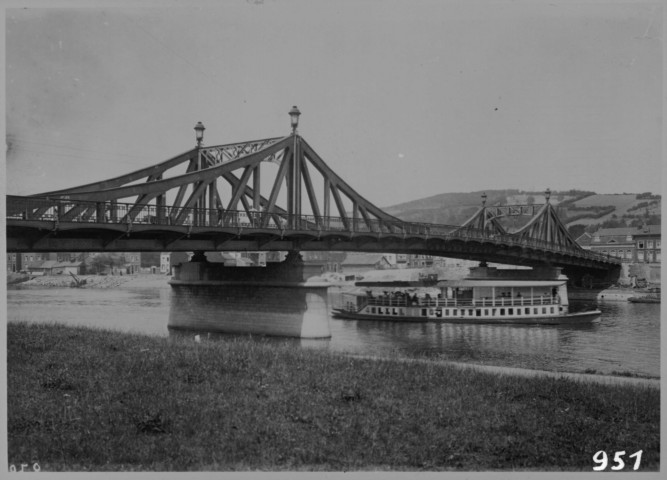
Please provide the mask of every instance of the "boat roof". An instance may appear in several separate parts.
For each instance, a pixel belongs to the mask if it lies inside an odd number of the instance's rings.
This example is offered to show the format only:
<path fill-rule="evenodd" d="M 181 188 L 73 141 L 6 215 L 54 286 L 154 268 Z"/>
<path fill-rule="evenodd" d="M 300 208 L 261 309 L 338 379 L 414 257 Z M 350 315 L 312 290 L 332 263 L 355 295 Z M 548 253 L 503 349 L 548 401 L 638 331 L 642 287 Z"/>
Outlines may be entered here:
<path fill-rule="evenodd" d="M 437 287 L 441 288 L 444 287 L 506 287 L 547 287 L 558 286 L 566 283 L 566 280 L 531 280 L 491 279 L 467 280 L 447 280 L 438 282 Z"/>

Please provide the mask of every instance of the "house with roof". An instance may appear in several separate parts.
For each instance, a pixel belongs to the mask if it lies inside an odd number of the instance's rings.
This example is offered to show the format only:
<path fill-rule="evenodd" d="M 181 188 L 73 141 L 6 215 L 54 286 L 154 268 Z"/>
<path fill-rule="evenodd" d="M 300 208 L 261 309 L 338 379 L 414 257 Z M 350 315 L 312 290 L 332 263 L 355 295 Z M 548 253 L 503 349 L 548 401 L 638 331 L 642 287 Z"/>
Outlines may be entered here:
<path fill-rule="evenodd" d="M 635 242 L 636 252 L 638 262 L 655 263 L 661 263 L 661 225 L 645 225 L 638 228 L 638 231 L 633 234 L 633 238 Z"/>
<path fill-rule="evenodd" d="M 576 240 L 581 246 L 594 252 L 619 258 L 624 262 L 631 263 L 661 263 L 661 232 L 660 225 L 645 225 L 638 227 L 603 228 L 592 234 L 588 240 L 583 234 Z"/>
<path fill-rule="evenodd" d="M 33 275 L 53 275 L 53 268 L 59 263 L 55 260 L 48 260 L 46 261 L 36 261 L 30 262 L 25 266 L 25 270 L 28 274 Z"/>
<path fill-rule="evenodd" d="M 84 261 L 65 261 L 63 262 L 58 262 L 53 266 L 52 270 L 52 274 L 56 275 L 61 274 L 73 274 L 78 275 L 83 273 L 84 269 Z"/>

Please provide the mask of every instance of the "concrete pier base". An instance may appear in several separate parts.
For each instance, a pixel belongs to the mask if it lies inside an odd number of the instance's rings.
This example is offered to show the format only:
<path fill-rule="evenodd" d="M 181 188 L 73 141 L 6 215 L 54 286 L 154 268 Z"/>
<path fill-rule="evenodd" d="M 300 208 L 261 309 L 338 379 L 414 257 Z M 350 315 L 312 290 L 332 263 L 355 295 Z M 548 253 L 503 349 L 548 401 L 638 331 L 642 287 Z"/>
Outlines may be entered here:
<path fill-rule="evenodd" d="M 186 329 L 206 332 L 265 335 L 304 338 L 331 338 L 327 292 L 329 284 L 325 283 L 308 283 L 301 281 L 300 271 L 302 265 L 295 256 L 271 268 L 255 267 L 225 267 L 220 264 L 208 263 L 199 256 L 196 260 L 180 265 L 171 281 L 172 293 L 168 327 L 174 329 Z"/>

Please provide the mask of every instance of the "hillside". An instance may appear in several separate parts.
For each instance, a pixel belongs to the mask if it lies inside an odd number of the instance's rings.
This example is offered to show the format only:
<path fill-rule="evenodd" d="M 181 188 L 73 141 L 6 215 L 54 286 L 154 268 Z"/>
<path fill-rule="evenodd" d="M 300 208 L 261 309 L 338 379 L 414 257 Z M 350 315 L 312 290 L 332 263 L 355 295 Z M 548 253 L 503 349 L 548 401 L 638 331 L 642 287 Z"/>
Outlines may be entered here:
<path fill-rule="evenodd" d="M 641 194 L 598 194 L 588 191 L 570 190 L 552 192 L 550 202 L 557 207 L 560 218 L 570 227 L 577 226 L 576 230 L 595 230 L 599 225 L 616 226 L 631 225 L 644 222 L 655 224 L 660 223 L 661 207 L 660 195 L 653 195 L 649 192 Z M 445 193 L 384 208 L 387 213 L 407 221 L 456 225 L 460 225 L 472 216 L 480 207 L 482 193 L 487 193 L 487 205 L 513 205 L 544 204 L 544 192 L 529 192 L 517 190 L 491 190 L 484 192 L 480 191 L 474 192 Z M 522 219 L 516 218 L 506 224 L 511 229 L 520 228 L 528 219 L 527 217 Z"/>

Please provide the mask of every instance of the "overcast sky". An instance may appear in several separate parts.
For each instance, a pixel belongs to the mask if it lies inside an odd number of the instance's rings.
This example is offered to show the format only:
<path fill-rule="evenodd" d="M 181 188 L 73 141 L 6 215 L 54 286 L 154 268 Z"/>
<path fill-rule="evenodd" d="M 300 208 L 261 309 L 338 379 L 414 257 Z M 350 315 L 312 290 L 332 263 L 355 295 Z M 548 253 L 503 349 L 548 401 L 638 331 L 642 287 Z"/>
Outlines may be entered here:
<path fill-rule="evenodd" d="M 377 206 L 385 206 L 441 193 L 501 188 L 534 189 L 585 189 L 605 193 L 660 191 L 662 111 L 662 8 L 660 3 L 427 1 L 229 0 L 216 6 L 152 8 L 14 8 L 5 10 L 6 68 L 7 194 L 33 194 L 100 180 L 157 163 L 193 147 L 195 123 L 204 122 L 206 146 L 290 134 L 288 111 L 297 104 L 302 113 L 299 132 L 339 175 Z"/>

